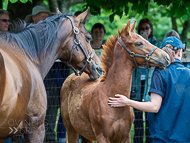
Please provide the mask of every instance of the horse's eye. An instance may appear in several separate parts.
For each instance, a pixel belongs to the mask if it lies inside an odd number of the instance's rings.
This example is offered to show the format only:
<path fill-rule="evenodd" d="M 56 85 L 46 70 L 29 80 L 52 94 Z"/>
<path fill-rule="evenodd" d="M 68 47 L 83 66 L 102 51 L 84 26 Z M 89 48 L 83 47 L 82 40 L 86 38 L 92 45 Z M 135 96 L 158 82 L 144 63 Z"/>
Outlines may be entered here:
<path fill-rule="evenodd" d="M 89 42 L 91 41 L 91 36 L 87 36 L 89 37 L 86 37 L 86 41 Z"/>
<path fill-rule="evenodd" d="M 144 44 L 142 42 L 139 42 L 135 43 L 135 46 L 142 46 Z"/>

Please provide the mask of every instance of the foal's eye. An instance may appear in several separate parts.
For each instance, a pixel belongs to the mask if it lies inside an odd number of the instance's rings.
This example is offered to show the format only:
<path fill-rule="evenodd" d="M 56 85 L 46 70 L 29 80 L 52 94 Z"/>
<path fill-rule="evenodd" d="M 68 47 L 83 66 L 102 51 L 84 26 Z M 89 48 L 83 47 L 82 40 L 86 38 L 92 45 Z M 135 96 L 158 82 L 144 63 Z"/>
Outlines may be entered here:
<path fill-rule="evenodd" d="M 142 42 L 139 42 L 135 43 L 135 46 L 142 46 L 144 44 Z"/>
<path fill-rule="evenodd" d="M 89 37 L 86 37 L 86 41 L 89 42 L 91 41 L 91 36 L 87 36 Z"/>

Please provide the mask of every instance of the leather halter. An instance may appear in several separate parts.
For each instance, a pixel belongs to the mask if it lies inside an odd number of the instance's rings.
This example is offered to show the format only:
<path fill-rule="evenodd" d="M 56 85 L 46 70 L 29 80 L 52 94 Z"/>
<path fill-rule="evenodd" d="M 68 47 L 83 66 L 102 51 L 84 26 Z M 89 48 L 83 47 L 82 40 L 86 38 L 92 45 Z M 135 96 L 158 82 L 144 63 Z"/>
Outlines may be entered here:
<path fill-rule="evenodd" d="M 149 69 L 151 67 L 148 65 L 151 54 L 158 48 L 156 46 L 152 51 L 151 49 L 150 53 L 145 56 L 146 55 L 141 55 L 135 54 L 135 53 L 130 51 L 122 42 L 119 37 L 117 38 L 119 42 L 130 55 L 132 57 L 137 68 L 145 69 Z M 146 59 L 146 66 L 139 66 L 136 61 L 135 59 L 135 55 L 137 57 L 141 57 Z"/>
<path fill-rule="evenodd" d="M 69 61 L 66 62 L 67 66 L 69 66 L 75 73 L 75 75 L 80 76 L 85 70 L 88 66 L 92 60 L 93 57 L 95 53 L 94 48 L 93 51 L 89 57 L 85 49 L 78 38 L 79 30 L 75 25 L 73 19 L 71 17 L 67 16 L 67 17 L 71 22 L 73 29 L 73 31 L 75 35 L 74 44 L 72 48 L 72 50 L 70 54 L 70 57 Z M 74 50 L 75 50 L 76 47 L 77 51 L 79 50 L 78 47 L 80 47 L 80 48 L 83 52 L 86 58 L 86 62 L 83 68 L 79 71 L 76 71 L 78 70 L 74 68 L 70 63 L 72 59 L 72 55 Z"/>

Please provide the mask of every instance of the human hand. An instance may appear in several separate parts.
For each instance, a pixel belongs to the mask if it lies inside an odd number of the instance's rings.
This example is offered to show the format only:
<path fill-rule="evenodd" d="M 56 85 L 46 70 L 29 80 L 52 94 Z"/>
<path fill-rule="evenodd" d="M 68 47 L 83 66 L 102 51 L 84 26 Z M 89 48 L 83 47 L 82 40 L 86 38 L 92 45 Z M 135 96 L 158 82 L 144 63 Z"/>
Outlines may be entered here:
<path fill-rule="evenodd" d="M 109 97 L 108 104 L 109 105 L 112 107 L 123 107 L 127 105 L 129 104 L 127 104 L 130 99 L 129 99 L 125 96 L 124 95 L 116 94 L 115 97 L 117 98 Z"/>

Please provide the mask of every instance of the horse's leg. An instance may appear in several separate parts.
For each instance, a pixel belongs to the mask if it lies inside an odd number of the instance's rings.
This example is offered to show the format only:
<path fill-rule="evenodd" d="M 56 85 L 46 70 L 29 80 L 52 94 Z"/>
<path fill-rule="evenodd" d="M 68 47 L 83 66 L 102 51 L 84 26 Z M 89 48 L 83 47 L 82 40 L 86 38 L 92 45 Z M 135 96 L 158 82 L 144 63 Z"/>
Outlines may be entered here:
<path fill-rule="evenodd" d="M 130 131 L 129 134 L 127 137 L 128 137 L 125 143 L 130 143 Z"/>
<path fill-rule="evenodd" d="M 82 136 L 82 143 L 94 143 L 94 141 L 91 141 Z"/>
<path fill-rule="evenodd" d="M 67 129 L 67 133 L 68 143 L 79 143 L 79 135 L 75 130 L 73 127 L 69 127 L 71 128 Z"/>
<path fill-rule="evenodd" d="M 25 130 L 24 136 L 25 140 L 25 143 L 43 143 L 44 139 L 45 131 L 44 123 L 38 126 L 36 125 L 37 126 L 33 125 L 32 127 L 29 127 L 29 129 Z"/>
<path fill-rule="evenodd" d="M 72 130 L 71 132 L 67 132 L 68 139 L 68 143 L 79 143 L 79 134 L 75 131 L 73 132 Z"/>

